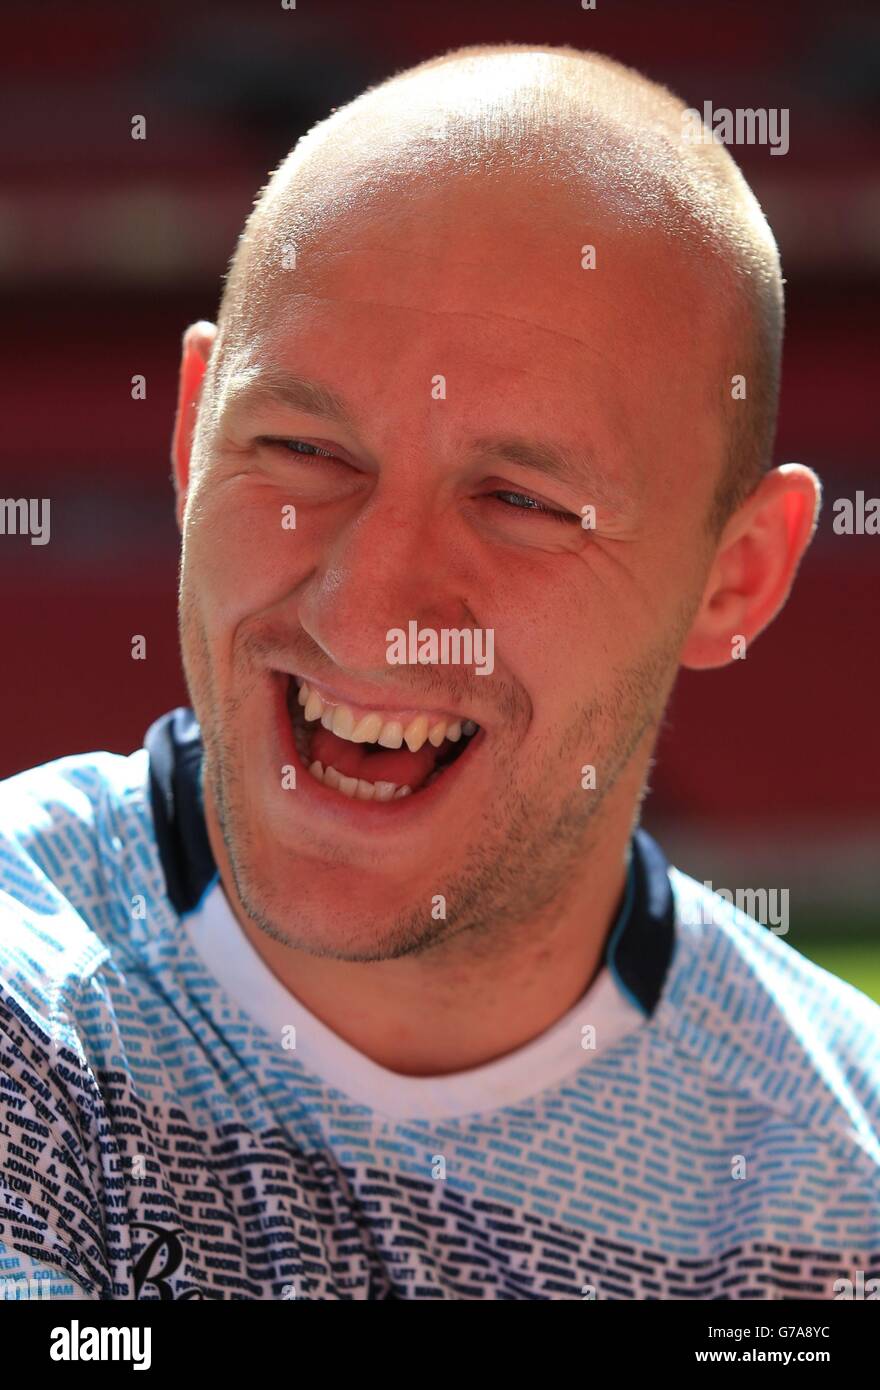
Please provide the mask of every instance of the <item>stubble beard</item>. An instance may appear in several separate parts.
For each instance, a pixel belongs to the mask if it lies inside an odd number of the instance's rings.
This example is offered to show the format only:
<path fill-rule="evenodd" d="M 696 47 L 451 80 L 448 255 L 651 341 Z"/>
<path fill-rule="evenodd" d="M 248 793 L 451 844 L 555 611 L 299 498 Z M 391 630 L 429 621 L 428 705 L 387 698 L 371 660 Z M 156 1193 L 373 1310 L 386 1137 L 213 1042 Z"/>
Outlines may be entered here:
<path fill-rule="evenodd" d="M 668 646 L 651 654 L 616 681 L 609 695 L 580 707 L 553 748 L 536 747 L 531 756 L 534 767 L 541 768 L 541 782 L 526 790 L 518 786 L 508 764 L 487 821 L 492 827 L 481 843 L 468 845 L 460 868 L 444 877 L 438 867 L 436 892 L 445 898 L 445 919 L 433 921 L 424 897 L 389 917 L 373 915 L 350 930 L 356 902 L 332 923 L 305 917 L 301 902 L 292 918 L 289 902 L 298 900 L 295 892 L 258 879 L 251 869 L 255 861 L 252 828 L 247 822 L 240 765 L 224 732 L 236 728 L 243 697 L 228 699 L 219 710 L 210 695 L 209 667 L 200 668 L 208 698 L 201 702 L 204 793 L 211 797 L 240 904 L 255 927 L 280 944 L 319 957 L 366 963 L 440 950 L 464 933 L 469 933 L 468 951 L 491 953 L 518 928 L 560 907 L 583 878 L 585 858 L 600 837 L 610 796 L 637 751 L 651 738 L 643 762 L 648 760 L 674 679 L 675 668 Z M 597 787 L 586 791 L 581 787 L 581 765 L 587 760 L 597 767 Z M 321 866 L 303 856 L 298 865 L 312 883 Z M 504 829 L 498 828 L 497 807 L 508 808 Z M 553 787 L 571 787 L 561 800 L 553 797 Z M 200 631 L 196 649 L 207 655 L 207 642 Z M 635 797 L 631 813 L 636 816 L 643 785 Z M 193 673 L 187 663 L 187 679 L 193 699 Z M 289 859 L 295 874 L 298 861 Z"/>

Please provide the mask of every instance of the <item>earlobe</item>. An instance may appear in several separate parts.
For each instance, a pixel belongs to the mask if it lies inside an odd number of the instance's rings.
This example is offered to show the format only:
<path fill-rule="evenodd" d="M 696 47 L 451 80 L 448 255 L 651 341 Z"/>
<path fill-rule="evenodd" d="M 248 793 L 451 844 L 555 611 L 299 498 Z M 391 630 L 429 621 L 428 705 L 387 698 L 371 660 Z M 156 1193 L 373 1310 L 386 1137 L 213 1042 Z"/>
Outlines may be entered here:
<path fill-rule="evenodd" d="M 192 446 L 204 378 L 217 332 L 216 326 L 206 321 L 200 321 L 189 326 L 184 334 L 179 375 L 177 407 L 172 442 L 172 461 L 176 495 L 177 526 L 181 526 L 189 483 Z"/>
<path fill-rule="evenodd" d="M 719 668 L 746 655 L 749 646 L 772 621 L 786 602 L 802 557 L 815 531 L 821 496 L 821 482 L 812 470 L 800 464 L 787 464 L 770 472 L 728 523 L 722 534 L 699 607 L 681 651 L 680 663 L 689 670 Z"/>

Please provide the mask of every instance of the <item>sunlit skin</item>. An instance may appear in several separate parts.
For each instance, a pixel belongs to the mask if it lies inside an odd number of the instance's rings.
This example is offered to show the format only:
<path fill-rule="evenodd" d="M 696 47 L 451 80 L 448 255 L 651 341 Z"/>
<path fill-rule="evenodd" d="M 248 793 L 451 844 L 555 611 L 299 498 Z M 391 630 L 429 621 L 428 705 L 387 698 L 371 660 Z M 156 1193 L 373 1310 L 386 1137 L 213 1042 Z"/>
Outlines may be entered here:
<path fill-rule="evenodd" d="M 253 946 L 292 993 L 342 1037 L 379 1063 L 404 1074 L 440 1074 L 487 1063 L 538 1036 L 578 1000 L 596 974 L 609 925 L 624 889 L 628 848 L 660 720 L 679 667 L 717 667 L 729 662 L 735 635 L 751 643 L 782 606 L 815 523 L 818 480 L 796 464 L 771 471 L 716 538 L 705 524 L 723 453 L 725 424 L 711 400 L 725 326 L 711 270 L 651 228 L 629 231 L 596 198 L 589 208 L 567 188 L 510 177 L 487 184 L 462 178 L 384 203 L 382 192 L 354 211 L 327 215 L 297 246 L 296 269 L 271 267 L 240 342 L 225 349 L 210 408 L 201 393 L 217 330 L 202 321 L 185 333 L 174 457 L 182 540 L 181 633 L 190 694 L 206 740 L 206 822 L 226 893 Z M 482 726 L 479 742 L 428 792 L 369 812 L 301 775 L 295 791 L 282 789 L 273 671 L 309 675 L 340 698 L 369 708 L 462 711 Z M 423 626 L 494 628 L 495 672 L 485 679 L 464 668 L 388 666 L 386 632 L 414 618 Z M 253 394 L 259 373 L 268 369 L 319 381 L 345 400 L 352 423 L 344 426 Z M 515 437 L 567 449 L 579 469 L 564 481 L 489 454 L 479 440 Z M 511 493 L 569 514 L 568 523 L 510 504 Z M 274 440 L 302 440 L 335 456 L 305 459 Z M 579 249 L 587 239 L 598 245 L 601 270 L 582 270 Z M 596 766 L 597 790 L 582 789 L 582 765 Z M 596 530 L 580 526 L 581 508 L 596 504 Z M 296 505 L 296 531 L 281 527 L 283 505 Z M 446 921 L 431 919 L 435 894 L 447 898 Z M 445 378 L 446 399 L 431 396 L 437 373 Z"/>

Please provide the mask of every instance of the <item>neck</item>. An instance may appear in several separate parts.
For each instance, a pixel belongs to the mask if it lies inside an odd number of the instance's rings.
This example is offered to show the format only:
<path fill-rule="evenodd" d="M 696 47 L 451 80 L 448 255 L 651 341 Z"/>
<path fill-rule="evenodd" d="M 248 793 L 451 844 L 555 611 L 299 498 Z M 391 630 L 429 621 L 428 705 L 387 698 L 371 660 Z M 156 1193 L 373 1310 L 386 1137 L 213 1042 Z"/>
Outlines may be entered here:
<path fill-rule="evenodd" d="M 606 942 L 624 895 L 636 796 L 619 798 L 617 808 L 606 806 L 601 825 L 580 861 L 577 878 L 567 880 L 565 893 L 536 916 L 501 931 L 475 949 L 473 933 L 466 931 L 422 954 L 367 964 L 314 956 L 273 939 L 255 925 L 239 901 L 222 836 L 209 799 L 206 807 L 208 831 L 224 889 L 236 917 L 254 949 L 287 990 L 337 1035 L 380 1066 L 404 1075 L 429 1076 L 468 1070 L 506 1055 L 541 1035 L 580 1000 L 601 969 Z"/>

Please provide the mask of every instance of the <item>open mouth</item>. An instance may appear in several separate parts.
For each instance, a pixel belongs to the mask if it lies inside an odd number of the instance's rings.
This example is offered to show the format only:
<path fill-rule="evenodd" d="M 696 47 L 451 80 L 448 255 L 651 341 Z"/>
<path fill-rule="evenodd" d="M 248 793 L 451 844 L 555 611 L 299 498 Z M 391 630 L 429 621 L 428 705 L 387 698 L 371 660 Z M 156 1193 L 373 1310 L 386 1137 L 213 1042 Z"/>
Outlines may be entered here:
<path fill-rule="evenodd" d="M 406 714 L 359 709 L 327 699 L 302 678 L 288 677 L 286 700 L 297 753 L 313 779 L 351 799 L 382 802 L 400 799 L 426 790 L 465 755 L 481 729 L 473 720 L 427 712 Z"/>

